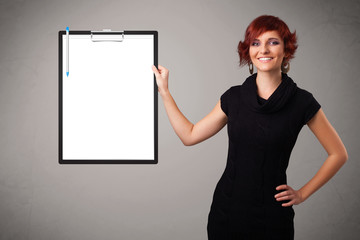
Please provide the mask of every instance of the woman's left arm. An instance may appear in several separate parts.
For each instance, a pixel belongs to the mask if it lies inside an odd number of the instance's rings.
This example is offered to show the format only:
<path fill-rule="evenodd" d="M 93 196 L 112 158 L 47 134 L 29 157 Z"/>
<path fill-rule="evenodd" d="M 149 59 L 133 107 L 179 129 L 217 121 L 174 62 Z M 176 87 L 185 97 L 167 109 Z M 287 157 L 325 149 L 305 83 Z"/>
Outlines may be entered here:
<path fill-rule="evenodd" d="M 307 124 L 310 129 L 317 138 L 328 154 L 328 157 L 319 170 L 311 180 L 304 185 L 301 189 L 297 190 L 292 189 L 289 185 L 281 185 L 276 188 L 278 190 L 285 190 L 275 195 L 276 201 L 290 200 L 289 202 L 281 204 L 284 206 L 290 206 L 294 204 L 297 205 L 304 201 L 320 188 L 328 181 L 332 178 L 348 159 L 348 155 L 345 147 L 336 131 L 327 119 L 321 108 Z"/>

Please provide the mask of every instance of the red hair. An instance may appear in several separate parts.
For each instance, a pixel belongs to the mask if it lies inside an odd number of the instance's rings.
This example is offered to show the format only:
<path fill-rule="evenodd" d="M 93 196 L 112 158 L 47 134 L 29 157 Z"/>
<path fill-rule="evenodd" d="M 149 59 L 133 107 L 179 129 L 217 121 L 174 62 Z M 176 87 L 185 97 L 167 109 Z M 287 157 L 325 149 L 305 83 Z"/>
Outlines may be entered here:
<path fill-rule="evenodd" d="M 267 31 L 271 31 L 276 30 L 279 34 L 283 41 L 285 46 L 284 50 L 287 62 L 294 57 L 295 52 L 297 48 L 297 40 L 296 31 L 291 33 L 286 23 L 277 17 L 269 15 L 262 15 L 253 20 L 249 25 L 246 30 L 245 34 L 245 38 L 243 42 L 241 41 L 239 42 L 237 50 L 240 58 L 240 66 L 252 63 L 249 53 L 250 45 L 255 38 L 259 36 L 263 33 Z"/>

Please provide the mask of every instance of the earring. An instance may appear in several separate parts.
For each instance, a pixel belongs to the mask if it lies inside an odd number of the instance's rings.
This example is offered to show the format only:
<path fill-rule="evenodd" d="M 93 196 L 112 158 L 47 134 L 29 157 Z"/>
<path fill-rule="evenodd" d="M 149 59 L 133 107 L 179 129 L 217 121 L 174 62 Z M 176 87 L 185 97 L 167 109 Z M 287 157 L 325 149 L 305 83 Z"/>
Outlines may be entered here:
<path fill-rule="evenodd" d="M 253 63 L 251 62 L 252 63 L 247 65 L 249 65 L 249 71 L 252 76 L 253 72 Z"/>
<path fill-rule="evenodd" d="M 284 73 L 288 73 L 290 69 L 290 63 L 288 62 L 283 62 L 283 64 L 281 66 L 281 71 Z"/>

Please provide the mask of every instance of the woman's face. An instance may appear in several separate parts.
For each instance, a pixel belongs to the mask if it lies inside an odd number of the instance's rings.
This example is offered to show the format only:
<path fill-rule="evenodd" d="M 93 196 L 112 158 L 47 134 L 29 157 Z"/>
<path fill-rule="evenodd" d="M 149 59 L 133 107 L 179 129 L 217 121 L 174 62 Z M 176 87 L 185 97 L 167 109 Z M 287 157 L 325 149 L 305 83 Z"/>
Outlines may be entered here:
<path fill-rule="evenodd" d="M 249 54 L 252 62 L 256 67 L 258 72 L 274 72 L 281 71 L 281 65 L 285 56 L 284 47 L 284 43 L 277 31 L 267 31 L 256 38 L 250 43 Z"/>

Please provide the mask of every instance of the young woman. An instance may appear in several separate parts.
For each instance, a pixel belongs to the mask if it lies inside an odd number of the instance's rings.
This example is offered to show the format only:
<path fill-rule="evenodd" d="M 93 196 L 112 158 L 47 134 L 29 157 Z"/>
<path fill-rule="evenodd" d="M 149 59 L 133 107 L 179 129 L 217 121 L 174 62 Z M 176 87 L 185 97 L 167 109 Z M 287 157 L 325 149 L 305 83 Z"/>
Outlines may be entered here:
<path fill-rule="evenodd" d="M 337 133 L 327 119 L 320 105 L 311 93 L 299 87 L 287 74 L 290 66 L 289 62 L 294 56 L 297 46 L 296 33 L 291 33 L 287 25 L 278 17 L 263 15 L 252 21 L 246 30 L 244 42 L 239 41 L 238 50 L 241 65 L 249 64 L 250 75 L 242 84 L 230 87 L 221 97 L 214 109 L 205 117 L 194 125 L 180 112 L 168 89 L 168 81 L 169 71 L 163 66 L 153 67 L 159 92 L 162 98 L 170 121 L 177 135 L 186 146 L 194 145 L 209 138 L 218 132 L 227 124 L 229 139 L 228 155 L 226 168 L 216 187 L 208 219 L 208 238 L 220 240 L 233 239 L 288 239 L 294 239 L 294 228 L 293 219 L 295 214 L 292 206 L 300 204 L 321 187 L 338 171 L 348 158 L 346 149 Z M 297 190 L 287 185 L 286 171 L 291 153 L 299 133 L 304 125 L 307 125 L 327 152 L 328 157 L 316 175 L 301 188 Z M 253 75 L 253 66 L 258 70 Z"/>

